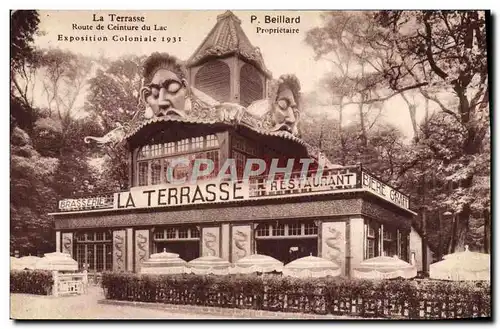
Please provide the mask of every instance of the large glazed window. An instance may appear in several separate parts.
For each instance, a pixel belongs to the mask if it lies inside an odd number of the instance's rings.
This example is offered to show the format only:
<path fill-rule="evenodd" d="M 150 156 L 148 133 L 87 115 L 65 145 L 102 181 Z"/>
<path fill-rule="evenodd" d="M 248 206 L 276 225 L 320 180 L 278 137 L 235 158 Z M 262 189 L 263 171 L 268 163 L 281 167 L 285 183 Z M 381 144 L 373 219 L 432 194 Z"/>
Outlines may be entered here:
<path fill-rule="evenodd" d="M 260 73 L 258 71 L 255 67 L 249 64 L 245 64 L 240 71 L 240 93 L 241 105 L 246 106 L 250 105 L 251 103 L 255 101 L 263 98 L 263 84 Z"/>
<path fill-rule="evenodd" d="M 230 70 L 228 65 L 221 61 L 215 60 L 217 61 L 208 62 L 196 73 L 194 86 L 198 89 L 220 102 L 230 101 Z"/>
<path fill-rule="evenodd" d="M 88 264 L 88 270 L 99 272 L 112 270 L 112 236 L 109 231 L 99 232 L 87 231 L 89 232 L 79 232 L 75 234 L 76 242 L 76 258 L 79 268 L 83 269 L 84 264 Z"/>
<path fill-rule="evenodd" d="M 137 162 L 137 185 L 140 186 L 154 185 L 171 182 L 173 179 L 178 180 L 190 179 L 190 175 L 194 166 L 196 159 L 207 159 L 213 162 L 214 168 L 210 174 L 197 179 L 206 179 L 216 177 L 220 166 L 219 155 L 219 142 L 217 136 L 213 134 L 211 135 L 201 136 L 183 139 L 176 142 L 171 142 L 144 146 L 139 150 Z M 206 169 L 206 165 L 203 161 L 200 168 L 202 171 Z"/>

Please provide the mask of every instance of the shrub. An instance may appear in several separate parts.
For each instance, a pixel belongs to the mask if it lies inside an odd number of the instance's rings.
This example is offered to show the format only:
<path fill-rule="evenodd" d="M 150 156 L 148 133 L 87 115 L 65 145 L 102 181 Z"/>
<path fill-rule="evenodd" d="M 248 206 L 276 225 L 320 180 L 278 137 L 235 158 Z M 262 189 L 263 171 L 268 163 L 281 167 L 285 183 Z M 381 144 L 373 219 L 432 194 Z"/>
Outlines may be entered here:
<path fill-rule="evenodd" d="M 450 282 L 425 280 L 384 280 L 376 281 L 331 277 L 311 279 L 303 279 L 279 276 L 235 275 L 219 276 L 211 275 L 205 276 L 190 274 L 166 275 L 140 275 L 128 273 L 104 273 L 103 278 L 103 285 L 108 299 L 224 307 L 268 310 L 273 311 L 345 315 L 368 317 L 411 318 L 409 319 L 430 318 L 456 318 L 491 317 L 491 293 L 489 283 Z"/>
<path fill-rule="evenodd" d="M 50 295 L 52 291 L 53 281 L 52 273 L 49 271 L 45 271 L 37 270 L 33 271 L 29 270 L 10 270 L 10 293 L 24 293 L 42 295 Z"/>

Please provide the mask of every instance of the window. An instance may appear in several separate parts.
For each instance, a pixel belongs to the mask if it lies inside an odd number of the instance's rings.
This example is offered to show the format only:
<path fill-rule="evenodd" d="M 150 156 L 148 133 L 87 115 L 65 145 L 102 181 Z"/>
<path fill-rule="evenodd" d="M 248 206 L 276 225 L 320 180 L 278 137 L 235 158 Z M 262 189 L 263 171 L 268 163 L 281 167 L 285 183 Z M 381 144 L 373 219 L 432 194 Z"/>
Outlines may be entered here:
<path fill-rule="evenodd" d="M 301 224 L 299 223 L 292 223 L 288 224 L 288 235 L 291 236 L 296 236 L 301 235 Z"/>
<path fill-rule="evenodd" d="M 195 137 L 191 139 L 192 150 L 203 149 L 203 144 L 204 138 L 202 137 Z"/>
<path fill-rule="evenodd" d="M 305 222 L 305 228 L 304 226 L 305 231 L 305 235 L 317 235 L 318 233 L 318 226 L 314 223 L 307 222 L 306 224 Z"/>
<path fill-rule="evenodd" d="M 379 235 L 378 232 L 378 226 L 377 226 L 372 222 L 368 222 L 365 226 L 365 238 L 366 244 L 365 255 L 365 259 L 373 258 L 374 257 L 378 256 L 377 247 L 378 244 L 377 241 Z"/>
<path fill-rule="evenodd" d="M 156 230 L 154 236 L 154 240 L 158 240 L 162 241 L 169 240 L 173 240 L 177 241 L 180 240 L 184 240 L 199 239 L 200 237 L 199 230 L 195 227 L 182 227 L 170 227 Z"/>
<path fill-rule="evenodd" d="M 188 238 L 188 233 L 189 229 L 187 228 L 179 228 L 178 235 L 179 233 L 179 238 L 182 239 Z"/>
<path fill-rule="evenodd" d="M 245 155 L 239 152 L 235 151 L 233 151 L 233 157 L 234 157 L 237 170 L 237 174 L 238 178 L 242 178 L 243 176 L 244 171 L 246 163 L 246 159 Z"/>
<path fill-rule="evenodd" d="M 389 228 L 384 226 L 383 235 L 383 252 L 385 256 L 389 256 L 391 257 L 398 254 L 397 246 L 397 231 L 394 229 Z"/>
<path fill-rule="evenodd" d="M 205 93 L 220 102 L 225 102 L 230 100 L 230 87 L 231 83 L 229 66 L 225 62 L 218 60 L 206 62 L 196 73 L 194 80 L 194 86 L 199 90 Z"/>
<path fill-rule="evenodd" d="M 249 64 L 245 64 L 240 71 L 240 92 L 241 104 L 246 107 L 252 103 L 252 102 L 263 98 L 263 84 L 261 76 L 258 70 L 254 66 Z"/>
<path fill-rule="evenodd" d="M 99 272 L 112 270 L 112 233 L 107 231 L 105 232 L 100 231 L 96 232 L 90 231 L 88 232 L 80 232 L 76 234 L 76 259 L 80 269 L 84 269 L 84 264 L 88 264 L 88 271 L 95 271 Z"/>
<path fill-rule="evenodd" d="M 284 236 L 285 234 L 285 225 L 283 224 L 279 224 L 277 225 L 272 227 L 272 230 L 273 236 Z"/>
<path fill-rule="evenodd" d="M 153 185 L 161 183 L 161 169 L 162 171 L 161 159 L 155 159 L 151 161 L 151 184 Z"/>
<path fill-rule="evenodd" d="M 160 231 L 156 231 L 154 234 L 154 239 L 164 239 L 164 231 L 162 230 Z"/>
<path fill-rule="evenodd" d="M 169 239 L 175 239 L 176 237 L 176 229 L 174 228 L 170 228 L 166 230 L 166 238 Z"/>
<path fill-rule="evenodd" d="M 151 157 L 156 157 L 162 155 L 162 146 L 161 144 L 157 144 L 155 145 L 151 145 Z"/>
<path fill-rule="evenodd" d="M 259 236 L 269 236 L 269 226 L 265 224 L 259 224 L 256 229 L 256 235 Z"/>
<path fill-rule="evenodd" d="M 175 152 L 175 144 L 174 142 L 171 142 L 163 144 L 165 145 L 165 154 L 174 154 Z"/>
<path fill-rule="evenodd" d="M 187 178 L 191 172 L 193 163 L 195 158 L 212 160 L 214 164 L 214 170 L 204 178 L 217 177 L 219 166 L 219 150 L 214 148 L 218 147 L 219 143 L 216 135 L 212 134 L 207 136 L 201 136 L 183 139 L 176 142 L 169 142 L 161 144 L 147 145 L 143 146 L 139 152 L 137 170 L 137 182 L 138 186 L 142 186 L 159 184 L 165 182 L 170 182 L 167 175 L 169 166 L 172 161 L 180 158 L 178 154 L 184 154 L 191 150 L 206 150 L 208 151 L 186 155 L 189 165 L 180 163 L 176 165 L 173 171 L 173 178 L 178 179 Z"/>
<path fill-rule="evenodd" d="M 219 145 L 218 140 L 216 135 L 208 135 L 207 138 L 207 148 L 214 147 L 218 147 Z"/>
<path fill-rule="evenodd" d="M 189 150 L 189 139 L 184 139 L 177 142 L 177 151 L 180 152 L 185 152 Z"/>
<path fill-rule="evenodd" d="M 375 256 L 375 240 L 373 239 L 368 239 L 367 242 L 367 257 L 365 258 L 374 258 Z"/>
<path fill-rule="evenodd" d="M 139 162 L 138 165 L 138 185 L 140 186 L 144 186 L 148 185 L 148 171 L 149 163 L 145 161 L 143 162 Z"/>

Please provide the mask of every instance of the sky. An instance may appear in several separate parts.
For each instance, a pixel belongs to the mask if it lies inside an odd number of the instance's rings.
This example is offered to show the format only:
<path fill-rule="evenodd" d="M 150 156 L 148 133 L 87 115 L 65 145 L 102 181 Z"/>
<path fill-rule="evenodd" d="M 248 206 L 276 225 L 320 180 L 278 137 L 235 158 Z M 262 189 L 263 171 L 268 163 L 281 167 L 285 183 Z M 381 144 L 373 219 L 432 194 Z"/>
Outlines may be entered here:
<path fill-rule="evenodd" d="M 103 56 L 113 59 L 127 54 L 148 55 L 155 51 L 167 52 L 185 61 L 193 53 L 216 23 L 218 15 L 225 12 L 220 10 L 203 11 L 47 11 L 41 10 L 39 29 L 45 33 L 35 39 L 35 45 L 41 48 L 55 47 L 90 56 Z M 276 78 L 283 74 L 295 74 L 301 82 L 302 91 L 306 93 L 314 90 L 320 78 L 331 69 L 328 62 L 314 60 L 314 50 L 304 42 L 306 31 L 321 25 L 320 11 L 233 11 L 241 21 L 241 25 L 253 46 L 259 47 L 267 67 Z M 402 130 L 408 137 L 412 136 L 411 122 L 406 105 L 398 95 L 385 104 L 380 120 L 394 124 Z M 113 35 L 125 36 L 149 35 L 158 37 L 181 37 L 181 42 L 172 43 L 160 42 L 145 42 L 141 43 L 117 42 L 111 40 Z M 100 23 L 107 29 L 108 24 L 117 25 L 141 26 L 145 24 L 151 27 L 151 31 L 131 31 L 95 30 Z M 286 27 L 299 29 L 297 34 L 269 34 L 257 33 L 257 27 L 266 28 Z M 266 15 L 275 16 L 300 17 L 300 22 L 294 24 L 264 23 Z M 58 40 L 60 35 L 64 37 L 107 36 L 109 41 L 86 42 Z M 110 14 L 121 16 L 135 16 L 144 17 L 144 23 L 126 23 L 116 22 L 116 17 L 112 22 Z M 332 107 L 312 109 L 316 112 L 327 111 L 332 112 Z M 423 118 L 423 110 L 421 106 L 417 110 L 417 119 Z M 166 27 L 166 31 L 154 31 L 156 25 Z M 354 105 L 348 111 L 352 119 L 356 111 Z M 257 16 L 257 21 L 251 23 L 252 14 Z M 84 30 L 90 26 L 93 30 Z M 102 15 L 103 22 L 98 21 Z"/>

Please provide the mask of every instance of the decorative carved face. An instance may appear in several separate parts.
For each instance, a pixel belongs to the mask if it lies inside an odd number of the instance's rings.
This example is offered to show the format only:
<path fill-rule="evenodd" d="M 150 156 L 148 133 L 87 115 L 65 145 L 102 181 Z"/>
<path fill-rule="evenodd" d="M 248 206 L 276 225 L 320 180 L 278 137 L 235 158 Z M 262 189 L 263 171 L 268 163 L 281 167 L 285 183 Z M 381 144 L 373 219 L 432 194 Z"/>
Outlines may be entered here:
<path fill-rule="evenodd" d="M 182 117 L 186 115 L 190 108 L 186 105 L 188 100 L 188 90 L 186 81 L 184 79 L 180 79 L 177 74 L 167 69 L 162 68 L 156 71 L 153 76 L 150 83 L 141 90 L 141 97 L 146 104 L 147 107 L 148 105 L 156 116 L 169 115 L 178 115 Z"/>
<path fill-rule="evenodd" d="M 298 133 L 297 124 L 299 117 L 299 112 L 297 106 L 296 100 L 293 93 L 291 89 L 285 86 L 278 94 L 276 100 L 272 105 L 272 108 L 270 112 L 270 117 L 268 117 L 268 125 L 271 131 L 287 131 L 295 135 Z"/>

